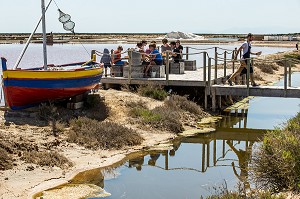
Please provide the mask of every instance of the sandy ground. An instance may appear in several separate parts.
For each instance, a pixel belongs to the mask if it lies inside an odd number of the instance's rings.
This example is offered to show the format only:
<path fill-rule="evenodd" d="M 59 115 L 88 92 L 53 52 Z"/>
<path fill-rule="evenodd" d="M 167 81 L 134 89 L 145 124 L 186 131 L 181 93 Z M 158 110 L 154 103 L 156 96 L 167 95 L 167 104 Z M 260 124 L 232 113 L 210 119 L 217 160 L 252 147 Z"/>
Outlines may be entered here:
<path fill-rule="evenodd" d="M 121 160 L 128 154 L 132 152 L 138 151 L 145 147 L 150 147 L 160 143 L 164 143 L 176 136 L 168 132 L 157 132 L 150 128 L 140 128 L 133 124 L 129 124 L 127 120 L 126 107 L 122 105 L 127 101 L 145 101 L 150 109 L 162 105 L 162 102 L 136 95 L 128 92 L 112 90 L 100 90 L 100 95 L 105 97 L 105 101 L 111 109 L 111 113 L 108 119 L 130 127 L 137 130 L 141 134 L 145 140 L 140 146 L 132 147 L 121 150 L 97 150 L 97 151 L 86 149 L 75 144 L 72 144 L 65 141 L 65 135 L 61 135 L 57 138 L 51 137 L 51 127 L 40 125 L 37 119 L 37 115 L 33 112 L 18 113 L 11 115 L 7 114 L 3 111 L 0 112 L 0 126 L 1 124 L 0 134 L 3 139 L 16 141 L 21 140 L 26 144 L 33 143 L 37 144 L 41 150 L 55 150 L 64 155 L 75 164 L 69 169 L 61 169 L 57 167 L 42 167 L 25 163 L 16 157 L 16 162 L 12 170 L 0 171 L 0 199 L 31 198 L 33 194 L 56 186 L 67 182 L 80 172 L 91 169 L 108 166 Z M 258 72 L 264 79 L 258 82 L 264 84 L 269 84 L 281 78 L 283 73 L 283 67 L 279 67 L 278 71 L 273 74 L 264 74 L 259 71 Z M 278 58 L 278 54 L 260 58 Z M 294 71 L 300 71 L 300 64 L 293 68 Z M 60 144 L 56 144 L 58 139 Z"/>
<path fill-rule="evenodd" d="M 126 107 L 121 105 L 128 101 L 145 101 L 149 106 L 149 108 L 153 108 L 162 104 L 162 102 L 139 96 L 135 94 L 127 92 L 112 90 L 100 90 L 101 96 L 105 97 L 105 101 L 111 109 L 111 113 L 108 119 L 131 127 L 139 132 L 145 140 L 140 146 L 132 147 L 121 150 L 89 150 L 75 144 L 71 144 L 64 141 L 64 135 L 59 136 L 59 138 L 54 138 L 51 134 L 51 129 L 47 126 L 42 127 L 31 124 L 32 125 L 25 124 L 31 120 L 37 120 L 36 115 L 32 113 L 28 115 L 25 113 L 11 117 L 4 116 L 4 112 L 1 110 L 1 118 L 0 122 L 1 126 L 0 134 L 6 139 L 18 140 L 21 136 L 23 140 L 28 140 L 28 143 L 32 142 L 37 144 L 41 150 L 46 150 L 45 145 L 55 143 L 55 140 L 59 140 L 61 144 L 50 148 L 66 156 L 75 165 L 66 171 L 57 167 L 52 168 L 48 167 L 41 167 L 25 163 L 18 159 L 13 169 L 4 171 L 0 171 L 0 198 L 6 199 L 13 198 L 31 198 L 32 194 L 67 182 L 78 173 L 82 171 L 100 167 L 104 167 L 122 160 L 128 154 L 140 150 L 145 147 L 150 147 L 158 143 L 165 142 L 176 136 L 174 134 L 166 132 L 157 132 L 149 128 L 145 130 L 138 130 L 136 126 L 128 124 L 126 120 Z M 28 169 L 33 167 L 34 169 Z"/>

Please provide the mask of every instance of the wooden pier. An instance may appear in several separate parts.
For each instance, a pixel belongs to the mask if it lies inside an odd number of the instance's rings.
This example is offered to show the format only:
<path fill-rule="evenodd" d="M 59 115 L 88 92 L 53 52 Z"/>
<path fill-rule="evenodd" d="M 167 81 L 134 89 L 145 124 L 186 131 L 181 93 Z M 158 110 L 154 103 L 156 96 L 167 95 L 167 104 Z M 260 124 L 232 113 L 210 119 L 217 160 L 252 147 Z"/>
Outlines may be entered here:
<path fill-rule="evenodd" d="M 218 53 L 218 47 L 215 47 L 215 54 L 210 57 L 206 51 L 201 51 L 197 53 L 193 53 L 193 55 L 198 54 L 202 56 L 203 62 L 202 67 L 192 71 L 184 71 L 184 74 L 170 74 L 170 60 L 168 59 L 171 55 L 167 51 L 167 62 L 165 66 L 165 78 L 135 78 L 131 75 L 132 67 L 131 63 L 132 51 L 128 50 L 129 64 L 129 73 L 127 77 L 104 77 L 100 80 L 104 87 L 108 87 L 111 85 L 155 85 L 173 87 L 181 88 L 179 87 L 190 87 L 196 89 L 202 90 L 204 98 L 204 109 L 212 108 L 214 112 L 217 107 L 221 108 L 221 96 L 241 96 L 243 97 L 252 96 L 273 97 L 300 98 L 300 88 L 292 87 L 291 82 L 291 62 L 296 60 L 284 59 L 280 60 L 283 63 L 284 71 L 283 77 L 284 81 L 284 86 L 262 86 L 252 87 L 249 83 L 249 79 L 250 73 L 246 74 L 246 85 L 240 85 L 230 86 L 225 84 L 226 80 L 235 70 L 235 65 L 239 64 L 238 60 L 227 59 L 233 56 L 227 56 L 236 52 L 224 49 L 223 53 Z M 186 47 L 186 51 L 185 55 L 187 61 L 189 53 L 189 47 Z M 249 63 L 253 63 L 257 59 L 249 59 L 247 67 L 250 67 Z M 265 60 L 265 62 L 276 62 L 277 60 Z M 211 106 L 209 107 L 208 100 L 211 100 Z M 259 60 L 260 62 L 264 62 L 264 60 Z"/>

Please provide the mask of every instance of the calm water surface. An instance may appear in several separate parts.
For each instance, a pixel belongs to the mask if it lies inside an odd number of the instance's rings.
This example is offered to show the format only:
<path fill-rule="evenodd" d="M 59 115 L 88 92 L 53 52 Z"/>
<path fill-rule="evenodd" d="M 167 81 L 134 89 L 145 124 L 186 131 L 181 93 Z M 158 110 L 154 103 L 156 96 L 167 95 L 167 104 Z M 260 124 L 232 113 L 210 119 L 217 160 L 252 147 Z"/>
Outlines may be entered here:
<path fill-rule="evenodd" d="M 111 194 L 107 199 L 117 199 L 121 198 L 132 199 L 165 199 L 200 198 L 200 196 L 208 196 L 216 193 L 213 188 L 224 185 L 225 180 L 229 189 L 234 189 L 240 179 L 243 185 L 249 186 L 247 179 L 248 175 L 245 168 L 249 163 L 250 156 L 262 137 L 265 129 L 271 129 L 282 124 L 288 119 L 294 116 L 299 110 L 300 99 L 266 98 L 258 97 L 250 100 L 247 114 L 240 114 L 237 118 L 234 114 L 224 115 L 223 119 L 216 124 L 216 132 L 204 135 L 199 135 L 191 137 L 183 137 L 175 140 L 171 143 L 172 148 L 165 150 L 144 151 L 140 153 L 131 155 L 126 159 L 107 170 L 96 169 L 89 173 L 85 178 L 81 176 L 79 180 L 74 179 L 72 183 L 81 182 L 92 183 L 102 187 Z M 49 57 L 48 56 L 49 63 L 55 63 L 59 64 L 79 61 L 88 60 L 90 56 L 80 44 L 66 44 L 62 45 L 54 45 L 48 47 Z M 35 44 L 30 46 L 29 50 L 21 63 L 21 67 L 34 67 L 42 65 L 41 45 Z M 10 45 L 0 45 L 0 54 L 8 59 L 8 64 L 12 67 L 24 45 L 15 44 Z M 116 48 L 117 44 L 86 44 L 84 45 L 89 53 L 93 48 L 102 51 L 105 47 L 109 49 Z M 275 53 L 281 51 L 290 50 L 285 48 L 261 47 L 254 47 L 255 51 L 262 51 L 266 54 Z M 300 74 L 297 73 L 292 76 L 294 86 L 300 86 Z M 201 49 L 212 47 L 212 45 L 194 45 L 193 47 Z M 223 45 L 219 47 L 228 49 L 232 49 L 237 46 L 229 45 Z M 134 46 L 130 44 L 123 44 L 124 49 Z M 195 56 L 196 61 L 201 63 L 201 57 Z"/>
<path fill-rule="evenodd" d="M 70 63 L 75 62 L 86 61 L 90 59 L 90 52 L 94 49 L 103 52 L 104 48 L 112 49 L 116 49 L 119 44 L 59 44 L 55 44 L 52 46 L 47 46 L 48 62 L 50 64 L 59 64 Z M 24 68 L 39 67 L 43 65 L 42 44 L 30 44 L 27 51 L 24 56 L 20 64 L 20 68 Z M 0 44 L 0 53 L 1 57 L 5 57 L 8 61 L 8 68 L 12 68 L 17 60 L 25 44 Z M 240 47 L 241 43 L 236 43 L 236 45 L 220 45 L 216 44 L 208 45 L 187 45 L 196 49 L 190 49 L 188 53 L 199 53 L 205 49 L 215 47 L 217 46 L 224 49 L 232 50 L 236 47 Z M 257 47 L 253 46 L 253 51 L 261 51 L 265 54 L 270 54 L 284 51 L 291 50 L 291 48 L 262 47 Z M 195 55 L 190 55 L 189 58 L 197 61 L 197 66 L 202 68 L 202 54 L 197 54 Z M 121 44 L 124 49 L 135 47 L 135 44 Z M 214 55 L 214 49 L 206 50 L 212 58 Z M 225 50 L 219 49 L 218 53 L 222 54 Z M 219 55 L 222 57 L 225 55 Z M 227 56 L 230 58 L 230 55 Z"/>

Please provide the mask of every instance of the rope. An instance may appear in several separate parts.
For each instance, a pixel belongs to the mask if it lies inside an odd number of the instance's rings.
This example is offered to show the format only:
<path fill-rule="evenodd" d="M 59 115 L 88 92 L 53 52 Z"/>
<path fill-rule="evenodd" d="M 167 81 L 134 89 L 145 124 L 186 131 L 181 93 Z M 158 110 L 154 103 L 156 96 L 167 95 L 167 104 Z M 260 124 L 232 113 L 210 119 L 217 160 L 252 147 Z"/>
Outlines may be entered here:
<path fill-rule="evenodd" d="M 216 48 L 218 48 L 225 51 L 234 51 L 231 49 L 227 49 L 219 47 Z"/>
<path fill-rule="evenodd" d="M 214 47 L 213 47 L 202 49 L 192 47 L 188 47 L 191 49 L 196 50 L 208 50 L 216 48 Z"/>
<path fill-rule="evenodd" d="M 58 5 L 55 0 L 53 0 L 57 8 L 59 9 Z"/>

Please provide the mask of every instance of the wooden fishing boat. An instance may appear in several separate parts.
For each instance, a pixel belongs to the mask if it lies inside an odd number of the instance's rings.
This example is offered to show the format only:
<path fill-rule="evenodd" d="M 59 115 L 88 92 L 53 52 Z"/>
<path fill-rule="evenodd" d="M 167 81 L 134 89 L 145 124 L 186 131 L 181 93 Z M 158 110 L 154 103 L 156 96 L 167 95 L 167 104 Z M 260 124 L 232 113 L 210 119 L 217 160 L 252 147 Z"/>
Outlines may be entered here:
<path fill-rule="evenodd" d="M 38 104 L 44 102 L 68 98 L 85 93 L 98 86 L 103 72 L 103 67 L 98 63 L 96 63 L 96 55 L 92 53 L 92 59 L 87 62 L 74 63 L 56 66 L 47 64 L 46 43 L 45 18 L 45 13 L 52 0 L 51 0 L 45 9 L 44 0 L 41 0 L 42 4 L 42 16 L 33 32 L 27 42 L 16 64 L 12 69 L 7 69 L 6 58 L 1 58 L 3 74 L 3 89 L 6 106 L 14 110 L 24 109 Z M 44 66 L 39 68 L 35 68 L 21 69 L 17 67 L 24 54 L 29 44 L 29 42 L 41 21 L 43 22 L 43 42 L 44 62 Z M 71 30 L 74 34 L 74 22 L 70 21 L 70 16 L 65 14 L 59 10 L 61 19 L 64 24 L 64 29 Z"/>
<path fill-rule="evenodd" d="M 61 67 L 71 67 L 71 69 L 63 70 L 44 70 L 43 68 L 39 68 L 15 70 L 8 70 L 6 66 L 6 58 L 2 58 L 3 82 L 3 87 L 6 106 L 13 110 L 17 110 L 27 108 L 43 102 L 68 98 L 82 94 L 98 86 L 102 75 L 103 68 L 98 66 L 100 65 L 95 62 L 91 62 L 83 66 L 84 62 L 80 63 L 62 65 Z"/>

